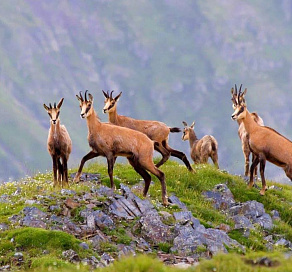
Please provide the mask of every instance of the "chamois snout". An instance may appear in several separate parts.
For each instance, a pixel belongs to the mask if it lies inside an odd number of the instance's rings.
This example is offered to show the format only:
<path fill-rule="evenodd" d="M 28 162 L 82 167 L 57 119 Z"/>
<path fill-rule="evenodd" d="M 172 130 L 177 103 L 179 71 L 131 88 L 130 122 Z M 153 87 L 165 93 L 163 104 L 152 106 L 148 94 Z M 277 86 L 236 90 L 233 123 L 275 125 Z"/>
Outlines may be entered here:
<path fill-rule="evenodd" d="M 237 119 L 236 114 L 233 114 L 231 117 L 232 120 L 236 120 Z"/>
<path fill-rule="evenodd" d="M 52 124 L 54 124 L 55 126 L 56 122 L 56 119 L 54 119 L 53 121 L 52 119 Z"/>
<path fill-rule="evenodd" d="M 85 114 L 86 113 L 81 113 L 80 116 L 83 120 L 86 116 L 85 115 Z"/>

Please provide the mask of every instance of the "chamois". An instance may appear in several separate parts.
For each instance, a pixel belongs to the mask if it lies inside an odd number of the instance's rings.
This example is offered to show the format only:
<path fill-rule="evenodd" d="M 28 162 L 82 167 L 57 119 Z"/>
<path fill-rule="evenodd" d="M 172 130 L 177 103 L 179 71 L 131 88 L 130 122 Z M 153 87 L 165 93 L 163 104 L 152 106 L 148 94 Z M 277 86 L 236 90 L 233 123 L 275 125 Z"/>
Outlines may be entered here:
<path fill-rule="evenodd" d="M 262 183 L 262 188 L 259 194 L 264 195 L 267 188 L 264 173 L 266 161 L 268 161 L 282 168 L 285 172 L 288 178 L 292 179 L 292 142 L 276 131 L 270 127 L 258 125 L 254 120 L 251 114 L 247 109 L 247 107 L 243 99 L 248 89 L 245 89 L 243 93 L 240 88 L 237 96 L 232 97 L 233 104 L 235 105 L 235 110 L 231 117 L 234 120 L 242 120 L 247 133 L 248 133 L 249 137 L 248 141 L 251 151 L 255 154 L 255 158 L 251 165 L 250 170 L 250 174 L 249 189 L 254 185 L 253 175 L 255 167 L 260 163 L 260 171 Z"/>
<path fill-rule="evenodd" d="M 206 135 L 200 139 L 198 139 L 194 130 L 195 120 L 190 127 L 189 127 L 185 121 L 183 121 L 184 127 L 182 139 L 184 141 L 189 140 L 191 151 L 190 153 L 194 163 L 207 163 L 209 157 L 211 158 L 214 164 L 217 168 L 219 168 L 218 161 L 218 144 L 215 138 L 211 135 Z"/>
<path fill-rule="evenodd" d="M 92 149 L 89 153 L 82 158 L 78 171 L 74 179 L 74 182 L 79 181 L 83 166 L 86 161 L 95 157 L 100 156 L 106 157 L 108 165 L 108 172 L 110 179 L 112 189 L 115 189 L 113 178 L 113 168 L 116 156 L 125 156 L 137 173 L 141 175 L 145 182 L 145 185 L 143 195 L 146 196 L 151 182 L 151 177 L 147 171 L 148 171 L 154 175 L 160 180 L 162 189 L 162 201 L 164 205 L 168 205 L 165 178 L 165 174 L 155 166 L 152 159 L 154 150 L 154 142 L 148 138 L 145 134 L 122 127 L 107 123 L 101 123 L 93 107 L 93 97 L 89 92 L 87 100 L 87 90 L 83 99 L 81 92 L 76 96 L 80 103 L 81 112 L 80 117 L 86 118 L 88 129 L 88 139 L 89 145 Z"/>
<path fill-rule="evenodd" d="M 238 131 L 238 135 L 241 141 L 242 149 L 244 155 L 245 163 L 245 167 L 244 176 L 247 178 L 249 175 L 250 155 L 251 153 L 252 155 L 252 162 L 254 159 L 254 155 L 251 151 L 248 142 L 248 137 L 249 137 L 246 131 L 243 123 L 242 120 L 237 120 L 237 122 L 239 126 Z M 264 123 L 262 119 L 256 112 L 252 112 L 251 114 L 253 118 L 256 123 L 264 127 Z M 231 90 L 232 98 L 236 98 L 237 94 L 237 87 L 235 84 L 235 92 L 233 87 Z M 257 167 L 255 167 L 254 175 L 256 178 L 257 174 Z M 245 96 L 241 97 L 242 101 L 242 103 L 246 103 L 244 97 Z M 233 109 L 235 109 L 235 105 L 233 103 Z"/>
<path fill-rule="evenodd" d="M 53 164 L 53 175 L 54 181 L 53 186 L 55 187 L 58 183 L 61 187 L 65 186 L 69 186 L 68 177 L 68 171 L 67 164 L 72 148 L 72 142 L 69 135 L 68 131 L 64 125 L 60 125 L 60 121 L 59 117 L 60 111 L 64 98 L 61 98 L 57 106 L 55 102 L 53 108 L 50 102 L 49 107 L 45 104 L 42 104 L 50 117 L 50 127 L 47 142 L 47 147 L 48 151 L 52 158 Z"/>
<path fill-rule="evenodd" d="M 121 91 L 114 99 L 112 95 L 113 91 L 111 93 L 102 91 L 105 97 L 105 104 L 102 112 L 109 114 L 109 122 L 116 125 L 129 128 L 134 130 L 139 131 L 145 134 L 152 140 L 156 143 L 154 147 L 156 151 L 162 154 L 162 158 L 156 165 L 156 167 L 160 167 L 162 165 L 168 160 L 170 156 L 176 157 L 182 160 L 190 172 L 193 170 L 186 156 L 183 152 L 173 149 L 168 145 L 168 138 L 170 132 L 181 132 L 180 128 L 174 127 L 172 128 L 163 123 L 158 121 L 140 120 L 134 119 L 126 116 L 118 115 L 116 107 L 118 101 L 122 93 Z"/>

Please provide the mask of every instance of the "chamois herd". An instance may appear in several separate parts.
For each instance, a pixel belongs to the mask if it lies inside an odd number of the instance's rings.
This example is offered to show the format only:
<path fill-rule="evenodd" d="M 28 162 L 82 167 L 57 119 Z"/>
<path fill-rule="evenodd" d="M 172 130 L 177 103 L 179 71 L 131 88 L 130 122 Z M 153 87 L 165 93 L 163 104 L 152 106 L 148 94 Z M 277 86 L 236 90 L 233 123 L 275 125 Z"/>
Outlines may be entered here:
<path fill-rule="evenodd" d="M 93 158 L 100 156 L 106 157 L 108 166 L 108 173 L 112 189 L 114 190 L 113 169 L 117 156 L 126 157 L 132 167 L 145 181 L 143 196 L 147 195 L 151 181 L 150 173 L 156 176 L 160 181 L 162 190 L 162 201 L 164 205 L 168 205 L 167 191 L 164 173 L 159 168 L 172 156 L 176 157 L 183 161 L 189 172 L 195 172 L 184 153 L 170 147 L 168 143 L 169 134 L 181 132 L 179 127 L 169 127 L 160 121 L 137 120 L 117 113 L 117 103 L 123 92 L 114 97 L 112 92 L 102 91 L 105 98 L 103 112 L 108 114 L 109 123 L 101 122 L 93 107 L 93 95 L 85 91 L 83 98 L 82 91 L 76 96 L 81 110 L 80 117 L 87 120 L 88 134 L 88 141 L 91 151 L 82 158 L 78 171 L 75 176 L 73 182 L 79 182 L 84 163 Z M 239 123 L 238 134 L 241 141 L 245 161 L 244 174 L 249 180 L 248 188 L 254 186 L 254 178 L 257 174 L 257 167 L 260 163 L 260 172 L 262 183 L 260 194 L 264 195 L 267 188 L 264 173 L 266 160 L 283 168 L 287 176 L 292 180 L 292 142 L 271 128 L 264 126 L 263 120 L 257 113 L 248 111 L 245 97 L 247 90 L 242 91 L 242 84 L 238 91 L 236 84 L 231 90 L 231 98 L 234 111 L 231 117 Z M 47 142 L 47 148 L 53 163 L 53 186 L 65 187 L 69 186 L 67 163 L 72 149 L 72 142 L 65 126 L 60 124 L 60 111 L 64 98 L 57 104 L 43 105 L 50 118 L 50 127 Z M 195 121 L 189 126 L 183 120 L 184 127 L 182 137 L 183 142 L 189 140 L 190 148 L 190 155 L 195 164 L 200 163 L 207 163 L 210 157 L 216 167 L 219 168 L 218 159 L 218 144 L 214 136 L 206 135 L 199 139 L 194 131 Z M 162 156 L 161 160 L 155 165 L 153 161 L 154 150 L 158 151 Z M 252 160 L 251 166 L 249 166 L 249 158 L 252 153 Z"/>

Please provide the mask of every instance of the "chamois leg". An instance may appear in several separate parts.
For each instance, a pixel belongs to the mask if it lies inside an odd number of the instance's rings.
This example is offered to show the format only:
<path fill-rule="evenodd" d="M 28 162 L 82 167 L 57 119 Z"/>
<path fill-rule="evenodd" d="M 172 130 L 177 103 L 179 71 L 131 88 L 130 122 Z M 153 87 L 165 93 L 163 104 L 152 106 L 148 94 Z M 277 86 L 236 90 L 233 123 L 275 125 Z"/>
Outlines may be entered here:
<path fill-rule="evenodd" d="M 260 164 L 260 171 L 262 183 L 262 189 L 260 190 L 260 194 L 263 195 L 265 194 L 266 188 L 267 190 L 266 183 L 264 173 L 265 168 L 266 160 L 265 156 L 261 155 L 259 156 Z"/>
<path fill-rule="evenodd" d="M 166 185 L 165 180 L 165 176 L 163 172 L 158 169 L 153 163 L 152 160 L 150 161 L 140 161 L 137 163 L 141 164 L 142 167 L 147 170 L 158 178 L 160 181 L 162 189 L 162 199 L 163 205 L 167 206 L 169 203 L 168 204 Z M 145 190 L 146 188 L 146 182 L 145 184 Z M 147 190 L 148 192 L 148 189 Z"/>
<path fill-rule="evenodd" d="M 283 168 L 287 177 L 292 181 L 292 170 L 291 166 L 289 166 L 288 164 Z"/>
<path fill-rule="evenodd" d="M 141 175 L 141 176 L 144 180 L 145 184 L 143 192 L 143 196 L 146 197 L 149 189 L 149 187 L 151 183 L 151 177 L 147 172 L 147 171 L 143 169 L 141 165 L 134 159 L 132 158 L 128 158 L 129 163 L 130 163 L 136 172 Z"/>
<path fill-rule="evenodd" d="M 156 167 L 159 167 L 165 163 L 169 158 L 171 154 L 170 152 L 163 147 L 161 143 L 155 142 L 154 147 L 155 150 L 159 152 L 162 156 L 162 158 L 156 165 Z"/>
<path fill-rule="evenodd" d="M 65 187 L 69 187 L 68 176 L 68 172 L 67 159 L 64 155 L 62 158 L 63 166 L 62 182 L 62 187 L 65 186 Z"/>
<path fill-rule="evenodd" d="M 78 171 L 75 176 L 73 182 L 77 182 L 81 179 L 80 178 L 84 164 L 85 164 L 85 162 L 95 157 L 99 156 L 99 154 L 93 151 L 90 151 L 89 153 L 82 158 Z"/>
<path fill-rule="evenodd" d="M 176 150 L 172 149 L 167 143 L 168 142 L 164 141 L 162 143 L 165 149 L 169 151 L 171 155 L 172 156 L 176 157 L 182 160 L 188 169 L 189 171 L 194 172 L 195 172 L 191 165 L 190 164 L 186 156 L 183 152 Z"/>
<path fill-rule="evenodd" d="M 254 183 L 254 179 L 253 176 L 255 167 L 258 165 L 259 161 L 259 157 L 257 156 L 255 156 L 254 160 L 251 165 L 250 170 L 250 180 L 248 185 L 249 189 L 253 187 Z"/>
<path fill-rule="evenodd" d="M 57 168 L 58 184 L 61 188 L 62 187 L 63 171 L 63 166 L 60 160 L 60 158 L 58 158 L 57 161 Z"/>
<path fill-rule="evenodd" d="M 245 169 L 244 176 L 247 177 L 249 176 L 249 172 L 250 158 L 250 150 L 248 146 L 246 146 L 243 142 L 242 146 L 243 154 L 244 154 L 245 164 Z"/>
<path fill-rule="evenodd" d="M 218 153 L 216 152 L 212 152 L 211 157 L 212 160 L 217 169 L 219 169 L 218 158 Z"/>
<path fill-rule="evenodd" d="M 53 155 L 51 155 L 53 163 L 53 187 L 56 187 L 57 183 L 58 185 L 57 172 L 57 156 Z"/>
<path fill-rule="evenodd" d="M 257 171 L 258 167 L 256 166 L 254 170 L 254 175 L 256 181 L 257 179 Z M 252 154 L 252 162 L 253 162 L 255 158 L 255 154 L 253 152 Z"/>
<path fill-rule="evenodd" d="M 110 180 L 111 185 L 111 189 L 114 190 L 116 189 L 113 178 L 113 170 L 115 159 L 116 158 L 111 155 L 110 155 L 108 156 L 107 157 L 108 169 L 108 173 Z"/>

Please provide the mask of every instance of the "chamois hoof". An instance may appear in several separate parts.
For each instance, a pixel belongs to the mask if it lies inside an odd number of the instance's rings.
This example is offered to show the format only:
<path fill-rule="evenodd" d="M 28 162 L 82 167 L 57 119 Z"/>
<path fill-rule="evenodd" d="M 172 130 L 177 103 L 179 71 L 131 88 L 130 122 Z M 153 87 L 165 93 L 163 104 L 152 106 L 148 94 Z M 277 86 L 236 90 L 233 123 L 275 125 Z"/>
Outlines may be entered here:
<path fill-rule="evenodd" d="M 260 190 L 260 195 L 264 196 L 265 194 L 266 188 L 264 188 Z"/>

